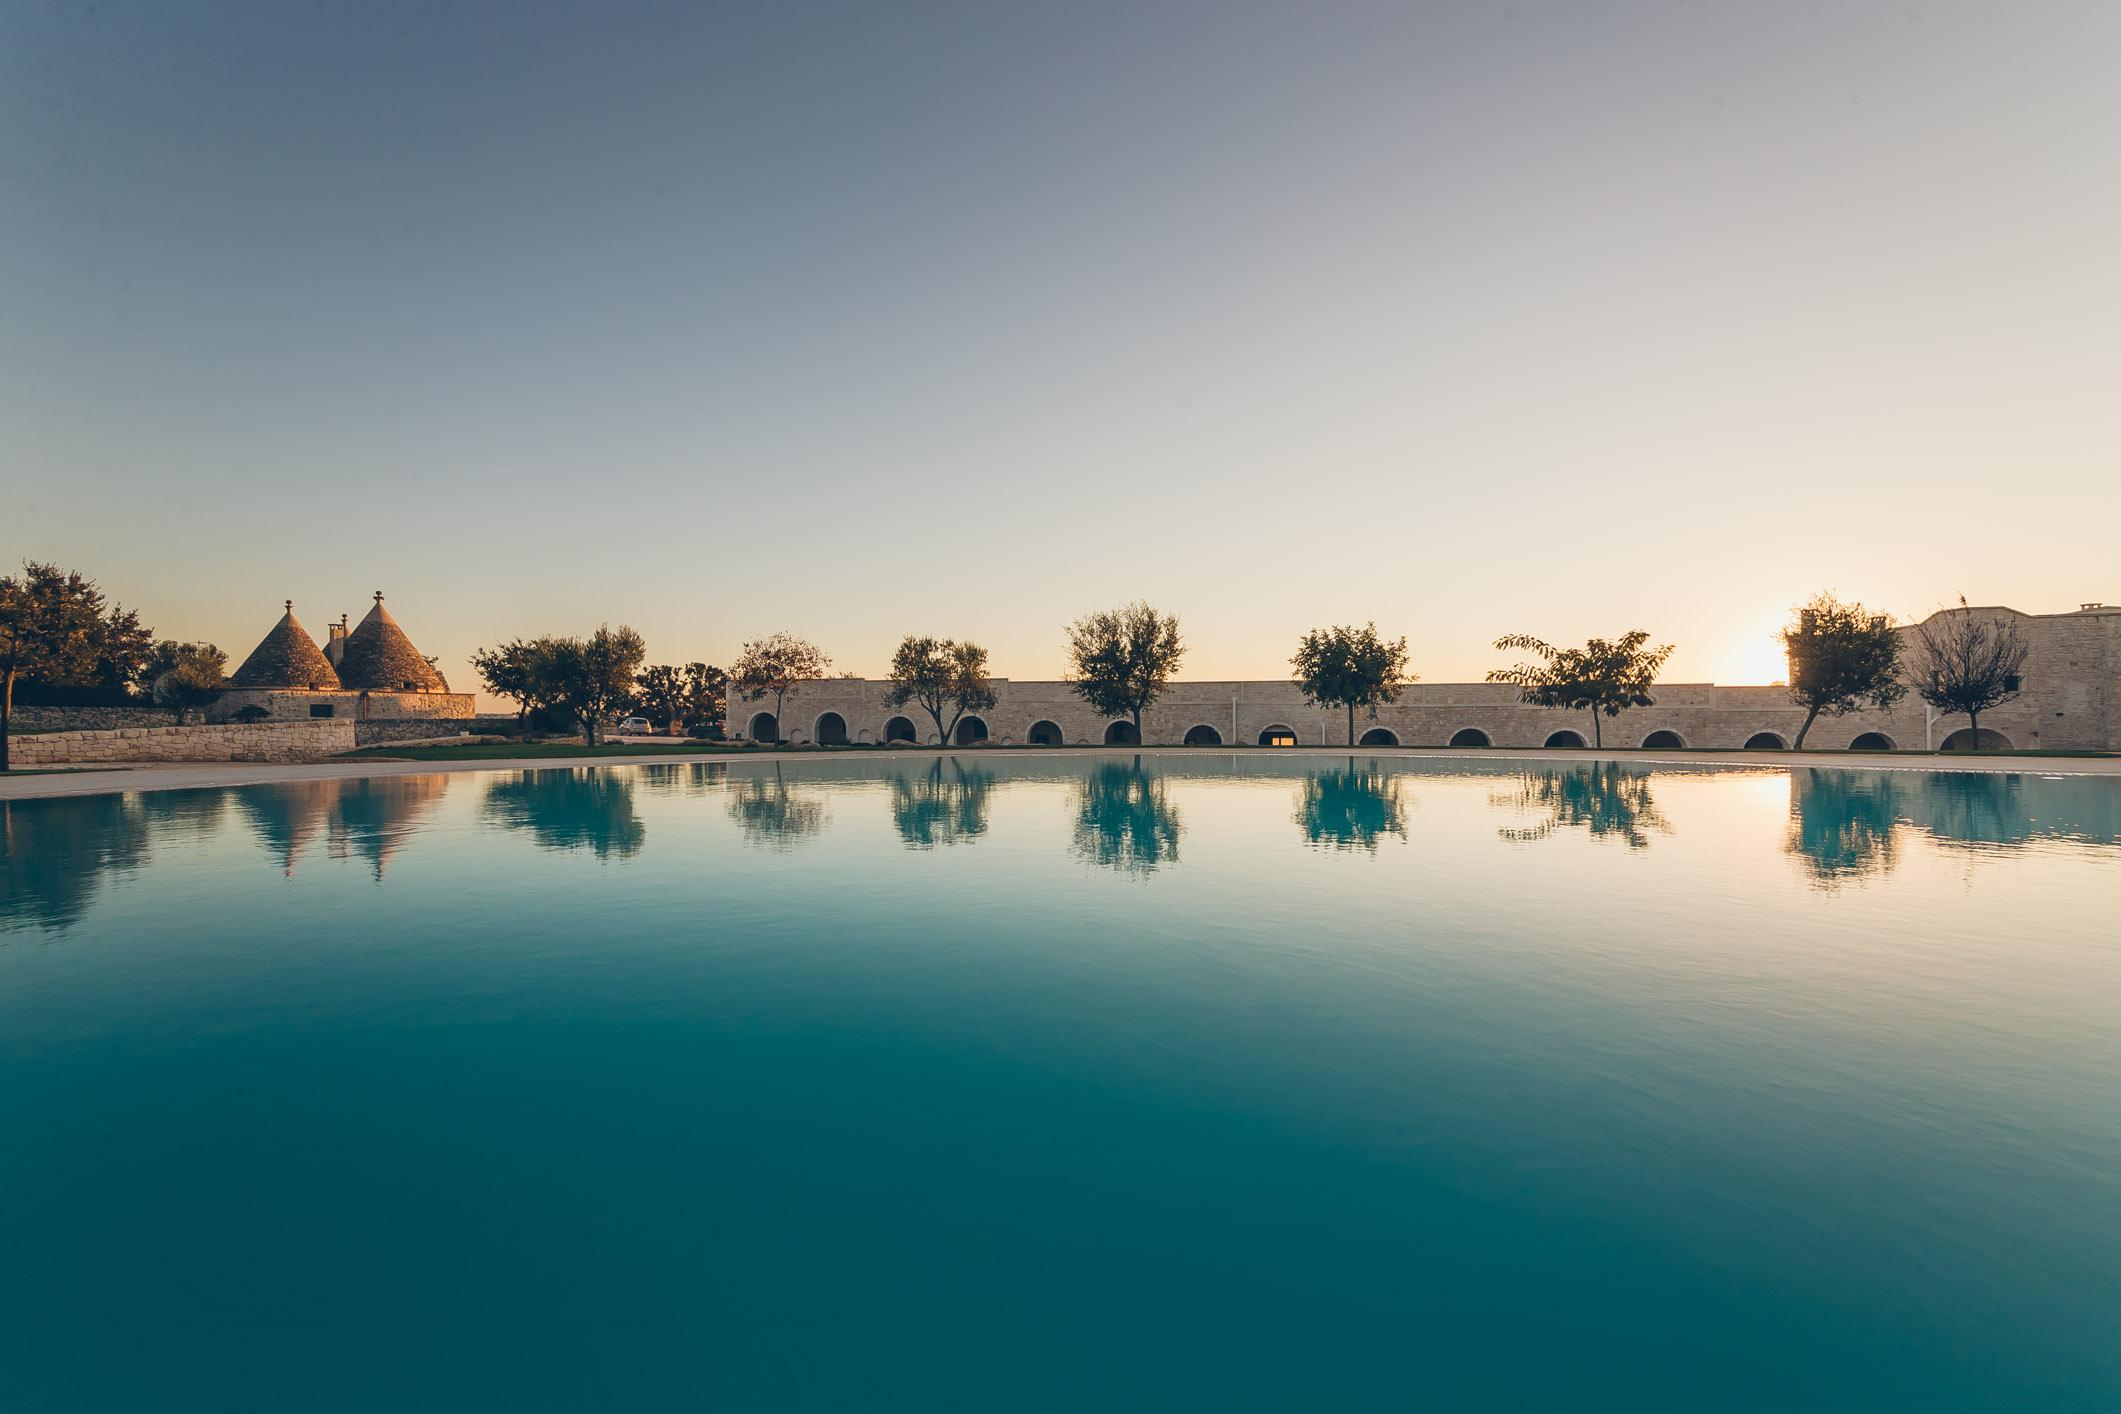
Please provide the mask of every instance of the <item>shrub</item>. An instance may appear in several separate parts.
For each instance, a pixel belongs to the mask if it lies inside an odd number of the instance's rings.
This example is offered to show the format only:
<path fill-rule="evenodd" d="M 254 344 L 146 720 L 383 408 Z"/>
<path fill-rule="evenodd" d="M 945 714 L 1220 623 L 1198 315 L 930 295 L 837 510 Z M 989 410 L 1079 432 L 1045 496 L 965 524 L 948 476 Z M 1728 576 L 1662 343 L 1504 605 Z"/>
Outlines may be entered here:
<path fill-rule="evenodd" d="M 248 724 L 268 720 L 271 715 L 270 711 L 261 704 L 253 703 L 246 705 L 232 714 L 230 719 L 236 722 Z"/>

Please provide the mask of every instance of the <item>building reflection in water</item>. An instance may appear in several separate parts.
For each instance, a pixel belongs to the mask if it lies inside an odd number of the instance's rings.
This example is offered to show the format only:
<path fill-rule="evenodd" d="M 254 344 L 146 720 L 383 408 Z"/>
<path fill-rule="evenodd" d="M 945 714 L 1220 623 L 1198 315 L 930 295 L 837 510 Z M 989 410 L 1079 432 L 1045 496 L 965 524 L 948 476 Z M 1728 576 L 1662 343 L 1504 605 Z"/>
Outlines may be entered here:
<path fill-rule="evenodd" d="M 924 771 L 898 771 L 888 778 L 892 819 L 903 842 L 910 848 L 923 849 L 969 841 L 985 834 L 989 823 L 989 800 L 995 777 L 993 772 L 975 767 L 967 768 L 954 756 L 947 764 L 939 757 Z"/>
<path fill-rule="evenodd" d="M 753 774 L 730 782 L 727 812 L 739 827 L 746 842 L 761 849 L 788 851 L 821 831 L 826 821 L 826 807 L 823 798 L 791 791 L 780 766 L 776 763 L 768 773 Z"/>
<path fill-rule="evenodd" d="M 1092 767 L 1078 787 L 1072 848 L 1078 855 L 1099 865 L 1143 875 L 1162 865 L 1177 862 L 1181 824 L 1178 812 L 1169 804 L 1161 778 L 1144 771 L 1137 756 L 1131 764 L 1110 763 Z"/>
<path fill-rule="evenodd" d="M 634 769 L 641 784 L 652 793 L 688 797 L 700 797 L 714 793 L 723 787 L 728 777 L 728 763 L 719 761 L 708 762 L 644 764 Z"/>
<path fill-rule="evenodd" d="M 527 832 L 540 848 L 564 851 L 587 849 L 600 861 L 631 858 L 641 850 L 647 832 L 634 807 L 634 780 L 629 772 L 587 767 L 512 772 L 490 781 L 480 805 L 484 818 L 507 829 Z"/>
<path fill-rule="evenodd" d="M 1348 768 L 1318 771 L 1305 776 L 1295 817 L 1308 843 L 1328 849 L 1362 849 L 1374 854 L 1382 837 L 1407 838 L 1401 776 L 1377 769 L 1357 769 L 1351 760 Z"/>
<path fill-rule="evenodd" d="M 390 862 L 448 790 L 451 775 L 441 772 L 369 778 L 332 779 L 240 788 L 231 791 L 239 816 L 247 823 L 270 859 L 289 877 L 312 849 L 321 845 L 329 859 L 359 858 L 367 861 L 376 880 L 382 880 Z"/>
<path fill-rule="evenodd" d="M 1827 884 L 1885 874 L 1898 863 L 1900 833 L 1914 829 L 1946 848 L 2007 851 L 2051 843 L 2108 848 L 2121 842 L 2121 792 L 2113 781 L 2089 777 L 2044 777 L 1986 772 L 1876 772 L 1839 769 L 1803 769 L 1792 771 L 1788 847 L 1815 880 Z"/>
<path fill-rule="evenodd" d="M 1653 835 L 1669 835 L 1673 827 L 1656 806 L 1648 772 L 1611 762 L 1592 762 L 1565 768 L 1525 773 L 1519 777 L 1515 789 L 1491 794 L 1491 803 L 1546 817 L 1529 826 L 1501 827 L 1499 836 L 1513 843 L 1536 842 L 1564 829 L 1583 828 L 1593 837 L 1618 836 L 1632 849 L 1648 848 Z"/>

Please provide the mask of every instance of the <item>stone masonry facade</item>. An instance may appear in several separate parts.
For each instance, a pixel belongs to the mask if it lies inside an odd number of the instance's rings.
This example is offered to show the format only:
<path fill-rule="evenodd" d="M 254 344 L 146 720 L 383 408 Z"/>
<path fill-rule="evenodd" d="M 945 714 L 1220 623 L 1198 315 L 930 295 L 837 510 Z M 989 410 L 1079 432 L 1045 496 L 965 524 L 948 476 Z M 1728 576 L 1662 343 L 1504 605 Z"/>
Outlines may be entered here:
<path fill-rule="evenodd" d="M 16 737 L 10 746 L 16 768 L 82 764 L 194 762 L 313 762 L 355 749 L 355 724 L 350 718 L 293 722 L 121 728 L 109 731 L 63 731 Z"/>
<path fill-rule="evenodd" d="M 2019 697 L 1981 717 L 1982 746 L 1996 749 L 2121 750 L 2121 608 L 2090 605 L 2071 613 L 2033 616 L 2002 608 L 1975 611 L 2019 619 L 2030 647 Z M 1594 742 L 1592 714 L 1527 707 L 1507 684 L 1416 683 L 1395 703 L 1356 710 L 1357 743 L 1379 746 L 1536 748 Z M 1143 714 L 1143 736 L 1147 745 L 1346 745 L 1345 710 L 1313 706 L 1287 681 L 1181 682 Z M 1599 723 L 1607 747 L 1774 749 L 1792 745 L 1805 716 L 1783 687 L 1660 684 L 1654 706 L 1631 709 Z M 877 680 L 831 679 L 801 684 L 787 695 L 783 723 L 772 718 L 772 700 L 729 703 L 729 728 L 732 738 L 824 744 L 900 740 L 936 744 L 935 724 L 917 707 L 887 707 L 888 684 Z M 1131 745 L 1128 725 L 1090 712 L 1066 682 L 997 680 L 998 706 L 960 727 L 955 744 Z M 1955 749 L 1966 744 L 1964 717 L 1938 718 L 1911 692 L 1892 710 L 1818 719 L 1805 743 L 1811 749 Z"/>

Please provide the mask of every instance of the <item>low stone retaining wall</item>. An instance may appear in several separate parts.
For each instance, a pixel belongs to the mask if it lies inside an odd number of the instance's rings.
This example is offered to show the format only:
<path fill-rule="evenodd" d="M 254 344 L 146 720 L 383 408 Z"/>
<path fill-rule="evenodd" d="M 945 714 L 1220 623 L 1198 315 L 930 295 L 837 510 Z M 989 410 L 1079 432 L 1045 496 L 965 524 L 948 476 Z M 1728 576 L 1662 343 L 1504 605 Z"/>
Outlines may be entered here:
<path fill-rule="evenodd" d="M 442 739 L 468 738 L 472 722 L 468 719 L 435 718 L 399 720 L 358 720 L 353 723 L 357 742 L 362 746 Z"/>
<path fill-rule="evenodd" d="M 47 706 L 18 703 L 13 707 L 10 722 L 14 734 L 98 731 L 177 725 L 175 715 L 169 710 L 146 707 Z"/>
<path fill-rule="evenodd" d="M 108 731 L 66 731 L 16 737 L 11 742 L 12 765 L 19 767 L 124 762 L 301 762 L 318 760 L 355 749 L 355 722 L 335 719 L 294 722 L 126 728 Z"/>

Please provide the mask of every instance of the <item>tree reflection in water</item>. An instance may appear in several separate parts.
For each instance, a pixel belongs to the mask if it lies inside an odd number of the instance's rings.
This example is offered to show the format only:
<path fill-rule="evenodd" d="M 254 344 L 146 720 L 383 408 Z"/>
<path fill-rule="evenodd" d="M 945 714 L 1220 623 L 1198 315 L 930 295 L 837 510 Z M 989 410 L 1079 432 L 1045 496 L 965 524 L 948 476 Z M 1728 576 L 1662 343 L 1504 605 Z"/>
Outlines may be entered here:
<path fill-rule="evenodd" d="M 87 912 L 105 876 L 121 875 L 145 864 L 149 850 L 148 817 L 137 796 L 106 794 L 56 797 L 29 801 L 0 801 L 0 932 L 31 928 L 56 931 L 74 924 Z"/>
<path fill-rule="evenodd" d="M 750 775 L 731 785 L 727 810 L 749 844 L 765 849 L 784 852 L 818 833 L 824 825 L 826 813 L 823 799 L 795 794 L 788 790 L 780 765 L 774 765 L 770 775 Z"/>
<path fill-rule="evenodd" d="M 967 841 L 986 833 L 989 821 L 989 797 L 995 777 L 992 772 L 977 768 L 966 768 L 953 756 L 947 775 L 943 761 L 938 757 L 924 773 L 898 772 L 889 778 L 892 818 L 902 840 L 909 848 L 924 849 Z"/>
<path fill-rule="evenodd" d="M 635 812 L 632 781 L 626 774 L 593 766 L 516 772 L 489 783 L 481 805 L 486 818 L 506 828 L 528 831 L 540 847 L 555 850 L 590 849 L 599 861 L 630 858 L 642 849 L 646 829 Z"/>
<path fill-rule="evenodd" d="M 1406 837 L 1401 779 L 1395 772 L 1356 769 L 1352 760 L 1346 769 L 1323 770 L 1306 775 L 1295 819 L 1309 844 L 1334 849 L 1360 848 L 1374 854 L 1382 836 Z"/>
<path fill-rule="evenodd" d="M 1528 812 L 1544 811 L 1548 818 L 1526 827 L 1502 827 L 1497 833 L 1508 842 L 1525 843 L 1544 839 L 1564 828 L 1583 827 L 1594 837 L 1617 835 L 1633 849 L 1648 848 L 1653 834 L 1671 834 L 1672 827 L 1655 806 L 1648 773 L 1627 769 L 1613 762 L 1596 762 L 1523 775 L 1516 791 L 1492 794 L 1490 802 Z"/>
<path fill-rule="evenodd" d="M 1886 873 L 1896 865 L 1898 852 L 1897 828 L 1902 812 L 1900 781 L 1889 772 L 1828 769 L 1809 769 L 1792 772 L 1787 849 L 1802 860 L 1812 879 L 1824 887 Z"/>
<path fill-rule="evenodd" d="M 1114 763 L 1096 766 L 1080 782 L 1073 842 L 1074 851 L 1087 860 L 1122 871 L 1145 874 L 1164 864 L 1177 862 L 1180 816 L 1167 800 L 1162 779 L 1143 770 L 1138 756 L 1131 765 Z"/>

